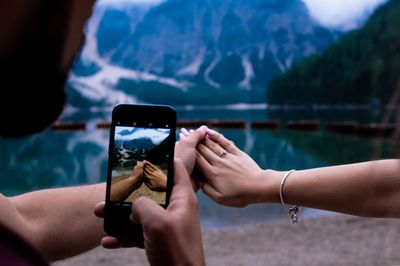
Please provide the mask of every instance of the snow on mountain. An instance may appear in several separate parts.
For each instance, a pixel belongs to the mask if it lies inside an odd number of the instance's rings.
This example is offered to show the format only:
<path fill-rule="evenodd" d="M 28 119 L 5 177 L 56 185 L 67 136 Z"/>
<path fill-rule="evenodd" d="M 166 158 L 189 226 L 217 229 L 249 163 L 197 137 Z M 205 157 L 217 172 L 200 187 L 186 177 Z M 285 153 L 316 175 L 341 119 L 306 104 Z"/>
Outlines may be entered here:
<path fill-rule="evenodd" d="M 311 18 L 305 5 L 302 0 L 255 0 L 251 1 L 239 0 L 169 0 L 149 6 L 124 4 L 124 8 L 100 4 L 87 26 L 87 35 L 86 44 L 78 61 L 76 70 L 71 74 L 70 87 L 82 98 L 104 105 L 114 105 L 118 103 L 144 102 L 176 104 L 180 105 L 220 103 L 255 102 L 265 101 L 266 89 L 271 78 L 288 70 L 292 65 L 311 54 L 319 52 L 337 38 L 337 34 L 321 26 Z"/>

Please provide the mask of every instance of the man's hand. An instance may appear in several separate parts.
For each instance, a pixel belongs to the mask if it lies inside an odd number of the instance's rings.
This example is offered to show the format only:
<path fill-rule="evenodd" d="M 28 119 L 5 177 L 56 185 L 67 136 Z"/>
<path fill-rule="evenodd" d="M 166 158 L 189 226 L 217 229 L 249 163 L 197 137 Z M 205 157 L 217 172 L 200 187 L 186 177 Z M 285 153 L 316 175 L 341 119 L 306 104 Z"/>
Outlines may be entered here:
<path fill-rule="evenodd" d="M 196 156 L 197 152 L 196 149 L 199 143 L 203 141 L 206 137 L 207 133 L 209 130 L 206 126 L 202 126 L 196 130 L 193 130 L 189 133 L 186 129 L 182 128 L 180 134 L 180 140 L 176 143 L 175 148 L 175 158 L 181 159 L 184 164 L 187 171 L 192 178 L 192 185 L 194 190 L 197 191 L 201 185 L 197 182 L 202 180 L 202 173 L 197 170 L 195 166 L 196 160 Z"/>
<path fill-rule="evenodd" d="M 148 198 L 142 197 L 134 201 L 132 208 L 132 214 L 131 218 L 133 222 L 142 224 L 144 236 L 144 245 L 148 259 L 151 265 L 204 265 L 204 255 L 201 236 L 197 199 L 191 185 L 190 178 L 185 165 L 180 159 L 175 159 L 175 171 L 174 186 L 172 192 L 169 206 L 165 209 L 160 206 L 156 203 Z"/>
<path fill-rule="evenodd" d="M 169 205 L 166 210 L 150 199 L 145 197 L 141 197 L 133 202 L 131 219 L 134 223 L 138 223 L 142 224 L 144 237 L 144 243 L 124 243 L 113 237 L 109 236 L 103 237 L 101 243 L 103 247 L 108 248 L 133 247 L 144 247 L 149 261 L 151 265 L 204 265 L 204 255 L 201 236 L 197 199 L 191 185 L 190 178 L 183 163 L 180 159 L 175 159 L 175 172 L 174 185 L 171 196 Z M 95 213 L 97 217 L 104 217 L 104 202 L 96 204 Z"/>
<path fill-rule="evenodd" d="M 202 126 L 196 130 L 191 131 L 190 135 L 184 128 L 180 136 L 180 140 L 176 143 L 175 148 L 175 158 L 180 158 L 183 163 L 188 173 L 192 174 L 195 165 L 196 159 L 196 147 L 201 141 L 205 139 L 207 132 L 207 126 Z M 187 132 L 187 134 L 183 133 L 183 132 Z"/>
<path fill-rule="evenodd" d="M 101 238 L 101 245 L 105 248 L 112 249 L 123 248 L 134 247 L 143 248 L 143 241 L 140 242 L 134 239 L 141 239 L 141 237 L 134 236 L 130 237 L 129 236 L 130 241 L 122 241 L 114 237 L 106 235 Z M 97 217 L 102 218 L 104 218 L 105 202 L 101 202 L 97 203 L 94 209 L 94 213 Z"/>
<path fill-rule="evenodd" d="M 191 132 L 191 134 L 183 137 L 181 140 L 176 143 L 175 148 L 175 158 L 181 162 L 184 166 L 185 173 L 190 173 L 193 171 L 196 160 L 196 148 L 199 142 L 205 139 L 207 132 L 207 127 L 203 126 Z M 119 240 L 111 236 L 104 236 L 101 241 L 102 246 L 106 248 L 134 247 L 143 247 L 143 243 L 126 243 Z M 101 202 L 96 205 L 94 211 L 95 215 L 100 218 L 104 218 L 104 211 L 105 203 Z M 175 168 L 175 179 L 177 179 L 178 173 L 179 172 L 178 168 Z M 171 196 L 170 205 L 173 204 L 173 193 Z M 195 184 L 191 188 L 190 186 L 192 192 L 194 193 Z M 175 191 L 175 187 L 174 185 L 173 191 Z M 188 180 L 190 184 L 190 179 L 188 179 Z"/>

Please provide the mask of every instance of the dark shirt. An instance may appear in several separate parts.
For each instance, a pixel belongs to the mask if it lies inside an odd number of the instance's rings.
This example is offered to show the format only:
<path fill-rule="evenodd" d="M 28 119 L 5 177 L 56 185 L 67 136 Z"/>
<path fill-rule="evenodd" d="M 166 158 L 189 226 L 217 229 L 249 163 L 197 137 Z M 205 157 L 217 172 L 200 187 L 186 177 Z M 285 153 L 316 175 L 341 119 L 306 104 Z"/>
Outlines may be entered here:
<path fill-rule="evenodd" d="M 31 265 L 40 266 L 48 266 L 49 265 L 43 257 L 29 244 L 19 236 L 4 226 L 0 225 L 0 266 L 33 266 Z"/>

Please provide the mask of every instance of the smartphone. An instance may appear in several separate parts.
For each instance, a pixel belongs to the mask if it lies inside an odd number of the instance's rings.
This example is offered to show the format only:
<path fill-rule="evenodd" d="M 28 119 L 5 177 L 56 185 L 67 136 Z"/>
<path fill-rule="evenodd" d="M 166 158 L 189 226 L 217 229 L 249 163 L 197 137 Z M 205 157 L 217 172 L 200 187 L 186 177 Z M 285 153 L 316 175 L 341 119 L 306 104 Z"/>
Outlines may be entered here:
<path fill-rule="evenodd" d="M 143 238 L 142 225 L 135 224 L 130 221 L 132 202 L 142 196 L 146 196 L 165 208 L 168 206 L 173 184 L 173 165 L 176 128 L 176 113 L 172 107 L 160 105 L 130 105 L 125 104 L 117 106 L 113 109 L 109 143 L 109 152 L 104 220 L 104 229 L 106 233 L 119 239 L 133 239 L 140 242 Z"/>

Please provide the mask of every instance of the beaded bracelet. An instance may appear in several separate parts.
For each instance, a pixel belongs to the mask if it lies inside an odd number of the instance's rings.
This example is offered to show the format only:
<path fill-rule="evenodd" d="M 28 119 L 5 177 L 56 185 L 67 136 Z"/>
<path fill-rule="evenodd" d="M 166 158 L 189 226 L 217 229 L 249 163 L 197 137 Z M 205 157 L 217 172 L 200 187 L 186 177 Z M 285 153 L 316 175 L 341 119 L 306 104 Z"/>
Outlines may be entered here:
<path fill-rule="evenodd" d="M 295 205 L 291 207 L 290 208 L 286 207 L 286 204 L 284 200 L 283 193 L 283 188 L 286 180 L 288 176 L 292 173 L 296 171 L 294 169 L 287 172 L 282 179 L 279 190 L 280 198 L 282 206 L 285 211 L 290 216 L 292 223 L 298 223 L 298 214 L 301 209 L 301 206 Z"/>

